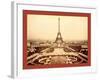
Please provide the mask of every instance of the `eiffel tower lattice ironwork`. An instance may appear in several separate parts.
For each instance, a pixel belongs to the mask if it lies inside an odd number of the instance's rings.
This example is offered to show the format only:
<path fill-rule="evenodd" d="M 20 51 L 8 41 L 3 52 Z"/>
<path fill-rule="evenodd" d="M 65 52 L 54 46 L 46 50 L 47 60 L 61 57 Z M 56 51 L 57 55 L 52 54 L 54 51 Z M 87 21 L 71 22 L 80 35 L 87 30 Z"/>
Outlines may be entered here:
<path fill-rule="evenodd" d="M 58 18 L 58 31 L 57 36 L 55 42 L 55 44 L 56 42 L 59 48 L 62 44 L 63 42 L 63 39 L 61 35 L 60 28 L 60 18 Z"/>

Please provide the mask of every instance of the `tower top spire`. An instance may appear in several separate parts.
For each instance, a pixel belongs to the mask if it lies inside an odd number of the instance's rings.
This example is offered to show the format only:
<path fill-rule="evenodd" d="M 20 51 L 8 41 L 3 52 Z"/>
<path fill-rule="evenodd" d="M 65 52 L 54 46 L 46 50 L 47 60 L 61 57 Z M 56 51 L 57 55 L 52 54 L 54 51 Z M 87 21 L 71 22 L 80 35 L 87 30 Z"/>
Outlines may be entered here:
<path fill-rule="evenodd" d="M 60 32 L 60 16 L 58 19 L 58 32 Z"/>

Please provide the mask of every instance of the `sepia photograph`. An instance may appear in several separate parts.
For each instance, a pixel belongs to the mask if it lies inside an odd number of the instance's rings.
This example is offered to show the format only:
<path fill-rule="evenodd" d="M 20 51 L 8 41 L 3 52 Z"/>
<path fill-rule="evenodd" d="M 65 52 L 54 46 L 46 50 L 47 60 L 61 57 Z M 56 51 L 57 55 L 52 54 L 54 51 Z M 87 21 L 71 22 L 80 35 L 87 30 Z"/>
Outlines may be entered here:
<path fill-rule="evenodd" d="M 63 67 L 73 67 L 86 66 L 90 66 L 91 64 L 91 55 L 90 51 L 91 41 L 91 28 L 91 14 L 87 13 L 63 12 L 59 12 L 41 11 L 23 10 L 23 68 L 26 69 L 42 68 Z"/>

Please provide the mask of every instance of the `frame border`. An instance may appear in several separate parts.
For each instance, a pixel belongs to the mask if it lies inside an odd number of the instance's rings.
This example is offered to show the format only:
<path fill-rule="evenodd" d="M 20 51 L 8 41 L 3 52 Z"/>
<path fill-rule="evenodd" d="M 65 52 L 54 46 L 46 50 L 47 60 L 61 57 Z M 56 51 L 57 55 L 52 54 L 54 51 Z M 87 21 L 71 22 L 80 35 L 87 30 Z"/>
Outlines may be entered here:
<path fill-rule="evenodd" d="M 17 52 L 18 48 L 18 43 L 17 45 L 18 41 L 18 30 L 17 26 L 18 28 L 17 22 L 18 24 L 18 17 L 17 19 L 18 15 L 18 6 L 20 5 L 24 5 L 39 6 L 43 6 L 47 7 L 45 6 L 54 7 L 61 7 L 64 8 L 62 7 L 71 8 L 75 8 L 90 9 L 92 11 L 93 10 L 97 10 L 95 9 L 97 8 L 93 7 L 88 8 L 90 7 L 84 7 L 72 6 L 74 5 L 70 6 L 71 5 L 65 6 L 61 6 L 57 5 L 59 6 L 53 5 L 45 5 L 29 3 L 25 2 L 27 3 L 23 2 L 25 3 L 22 2 L 18 3 L 20 2 L 12 1 L 11 4 L 11 78 L 15 78 L 19 76 L 19 71 L 18 64 L 19 66 L 18 61 L 18 50 Z M 90 66 L 89 72 L 88 70 L 86 73 L 90 72 L 94 72 L 98 70 L 95 69 L 97 69 L 95 65 L 94 67 L 94 63 L 91 68 Z M 92 12 L 95 14 L 97 13 Z M 91 50 L 90 51 L 91 53 Z"/>

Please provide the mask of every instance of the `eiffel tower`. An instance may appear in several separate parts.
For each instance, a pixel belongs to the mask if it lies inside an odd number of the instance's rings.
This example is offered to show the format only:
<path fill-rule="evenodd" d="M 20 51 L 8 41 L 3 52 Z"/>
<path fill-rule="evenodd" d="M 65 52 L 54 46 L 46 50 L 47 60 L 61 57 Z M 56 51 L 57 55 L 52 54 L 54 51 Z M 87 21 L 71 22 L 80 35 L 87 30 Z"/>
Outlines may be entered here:
<path fill-rule="evenodd" d="M 57 36 L 55 42 L 57 45 L 57 47 L 61 47 L 62 43 L 63 43 L 63 39 L 61 35 L 60 28 L 60 18 L 58 18 L 58 31 Z"/>

